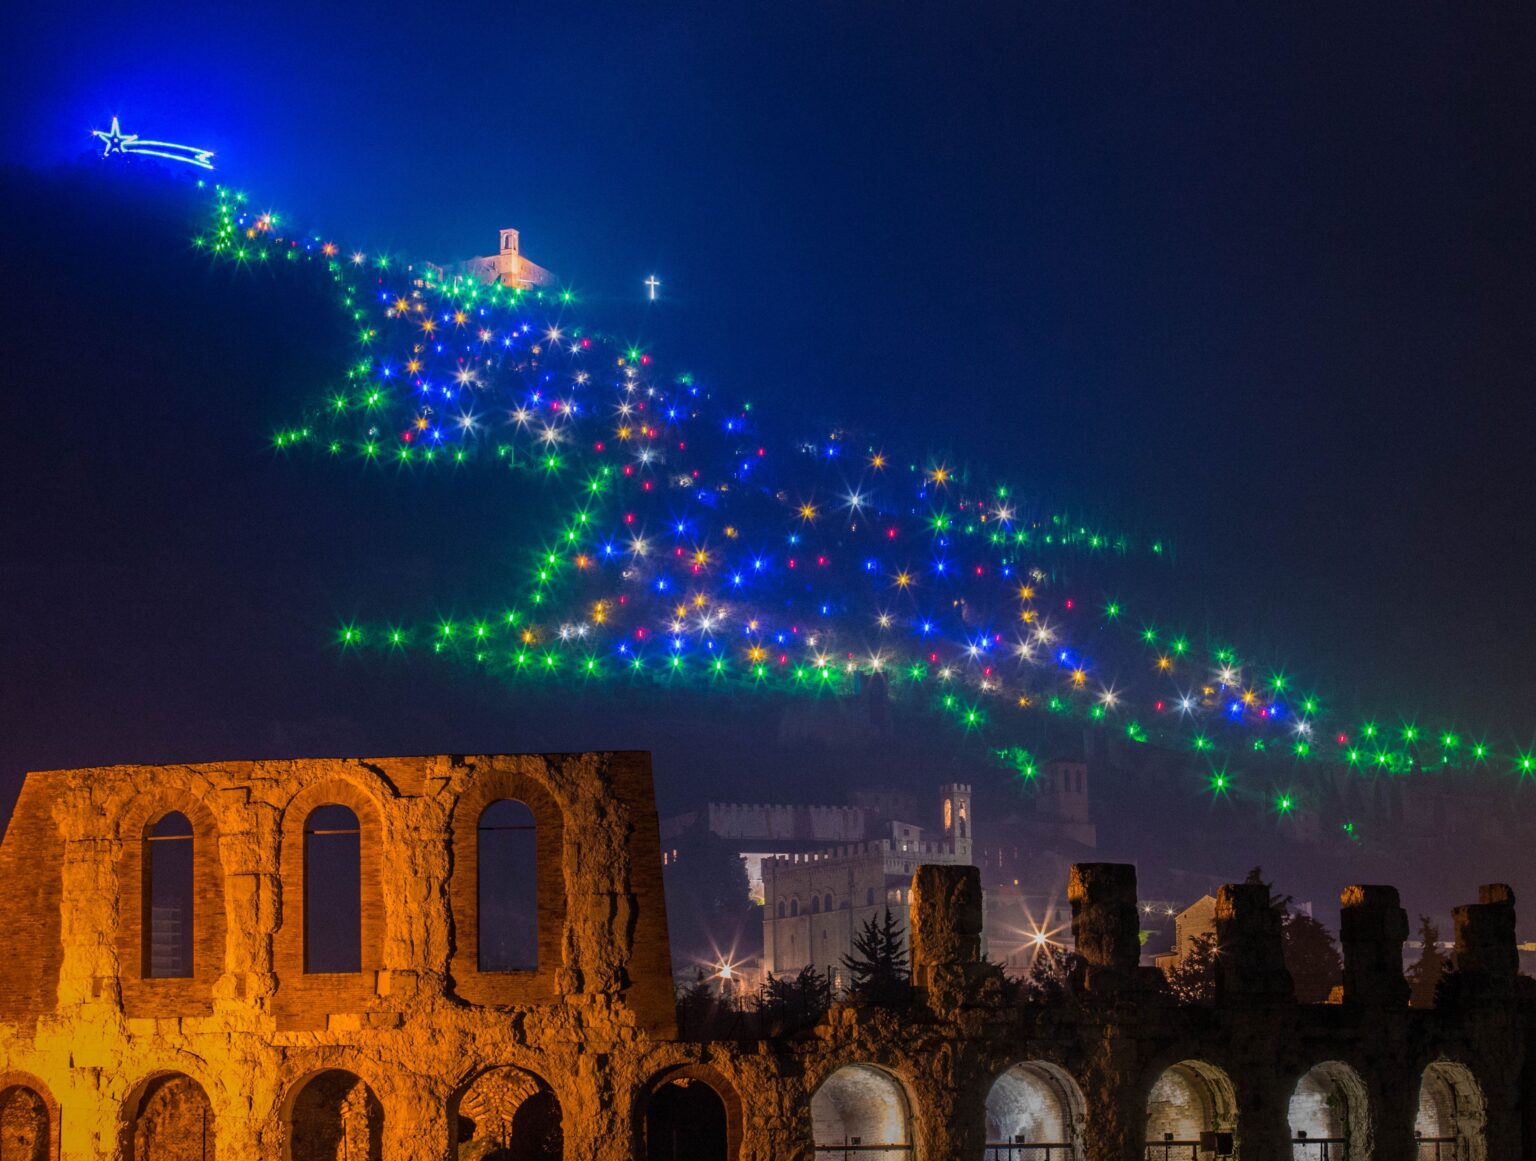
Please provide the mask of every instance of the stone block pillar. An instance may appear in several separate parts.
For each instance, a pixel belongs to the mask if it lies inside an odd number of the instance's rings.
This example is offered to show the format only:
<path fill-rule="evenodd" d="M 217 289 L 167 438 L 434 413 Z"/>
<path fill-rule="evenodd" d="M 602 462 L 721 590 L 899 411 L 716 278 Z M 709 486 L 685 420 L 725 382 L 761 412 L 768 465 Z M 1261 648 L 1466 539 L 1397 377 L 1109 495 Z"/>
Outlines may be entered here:
<path fill-rule="evenodd" d="M 1389 1007 L 1405 1007 L 1408 1001 L 1409 986 L 1402 970 L 1402 950 L 1409 933 L 1408 918 L 1395 887 L 1378 885 L 1351 885 L 1341 893 L 1340 936 L 1344 963 L 1342 997 L 1345 1003 Z"/>
<path fill-rule="evenodd" d="M 1511 987 L 1519 971 L 1515 929 L 1515 894 L 1506 884 L 1491 884 L 1479 887 L 1479 903 L 1454 907 L 1455 968 L 1461 978 Z"/>
<path fill-rule="evenodd" d="M 1272 905 L 1268 885 L 1260 883 L 1226 884 L 1218 890 L 1214 919 L 1217 949 L 1217 1000 L 1280 1001 L 1294 998 L 1293 980 L 1284 963 L 1281 917 Z"/>
<path fill-rule="evenodd" d="M 937 1011 L 951 1011 L 961 1006 L 982 975 L 981 944 L 983 920 L 983 898 L 979 867 L 921 864 L 914 873 L 910 893 L 909 928 L 913 985 L 925 993 L 929 1006 Z"/>
<path fill-rule="evenodd" d="M 1122 974 L 1129 977 L 1135 973 L 1140 957 L 1139 921 L 1135 867 L 1127 864 L 1085 863 L 1072 865 L 1067 894 L 1072 907 L 1072 926 L 1077 954 L 1088 964 L 1091 979 L 1094 974 Z"/>

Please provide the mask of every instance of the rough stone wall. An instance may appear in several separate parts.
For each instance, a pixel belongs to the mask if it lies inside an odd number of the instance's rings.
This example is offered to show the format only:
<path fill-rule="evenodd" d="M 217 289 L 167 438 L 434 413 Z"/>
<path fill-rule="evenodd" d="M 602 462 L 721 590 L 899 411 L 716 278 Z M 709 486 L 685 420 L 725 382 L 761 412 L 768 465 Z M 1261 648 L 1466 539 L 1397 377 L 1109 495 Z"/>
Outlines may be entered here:
<path fill-rule="evenodd" d="M 1457 982 L 1438 1009 L 1413 1011 L 1383 973 L 1407 934 L 1394 898 L 1373 887 L 1346 891 L 1346 981 L 1338 1004 L 1298 1006 L 1277 971 L 1267 898 L 1241 887 L 1223 893 L 1221 926 L 1233 953 L 1218 1004 L 1178 1006 L 1136 960 L 1135 871 L 1102 863 L 1074 868 L 1071 893 L 1077 941 L 1090 969 L 1049 1004 L 1013 1000 L 978 952 L 980 893 L 972 868 L 922 866 L 911 882 L 915 1001 L 902 1011 L 839 1005 L 809 1034 L 757 1043 L 676 1040 L 649 761 L 637 753 L 276 762 L 66 771 L 29 777 L 0 851 L 0 881 L 28 887 L 0 894 L 0 918 L 17 933 L 0 962 L 0 1149 L 8 1157 L 125 1159 L 175 1139 L 175 1157 L 205 1156 L 192 1124 L 211 1123 L 209 1158 L 465 1160 L 537 1135 L 546 1156 L 612 1161 L 645 1156 L 644 1123 L 654 1095 L 675 1080 L 706 1084 L 722 1098 L 732 1161 L 813 1161 L 817 1139 L 812 1110 L 823 1084 L 824 1138 L 842 1117 L 900 1135 L 915 1161 L 979 1160 L 988 1142 L 988 1101 L 996 1081 L 1024 1063 L 1062 1103 L 1013 1120 L 1067 1135 L 1077 1161 L 1142 1159 L 1152 1104 L 1191 1113 L 1178 1130 L 1233 1132 L 1241 1161 L 1291 1159 L 1291 1099 L 1322 1076 L 1347 1097 L 1353 1161 L 1414 1161 L 1420 1086 L 1431 1070 L 1431 1126 L 1456 1140 L 1458 1161 L 1535 1160 L 1532 1000 L 1511 970 L 1515 901 L 1507 888 L 1491 888 L 1459 918 Z M 464 953 L 473 930 L 465 837 L 486 800 L 521 792 L 540 826 L 540 920 L 552 926 L 536 972 L 479 981 Z M 198 872 L 222 892 L 222 937 L 199 931 L 194 975 L 181 992 L 147 991 L 129 923 L 141 900 L 133 853 L 158 810 L 183 809 L 213 861 Z M 301 973 L 302 871 L 293 838 L 309 808 L 334 800 L 353 806 L 363 827 L 364 971 L 334 978 Z M 889 1115 L 862 1118 L 857 1093 L 880 1095 Z"/>

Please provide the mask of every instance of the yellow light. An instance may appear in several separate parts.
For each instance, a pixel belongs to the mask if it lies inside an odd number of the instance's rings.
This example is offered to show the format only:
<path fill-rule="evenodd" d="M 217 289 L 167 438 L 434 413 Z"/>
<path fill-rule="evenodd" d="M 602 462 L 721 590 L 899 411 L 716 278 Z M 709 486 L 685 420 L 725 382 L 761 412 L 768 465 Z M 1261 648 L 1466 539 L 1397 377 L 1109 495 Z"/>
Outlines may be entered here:
<path fill-rule="evenodd" d="M 886 457 L 881 453 L 876 453 L 871 456 L 869 463 L 871 467 L 877 470 L 882 470 L 886 465 Z"/>
<path fill-rule="evenodd" d="M 1168 656 L 1164 655 L 1159 657 L 1157 661 L 1157 668 L 1162 671 L 1170 671 L 1173 667 L 1173 662 Z"/>
<path fill-rule="evenodd" d="M 766 659 L 767 653 L 765 649 L 761 646 L 754 646 L 749 649 L 748 655 L 750 660 L 754 662 L 760 662 Z"/>
<path fill-rule="evenodd" d="M 1086 683 L 1086 674 L 1084 670 L 1080 669 L 1074 669 L 1071 674 L 1071 679 L 1074 686 L 1081 687 Z"/>
<path fill-rule="evenodd" d="M 904 571 L 897 574 L 895 578 L 895 583 L 897 587 L 905 589 L 912 584 L 912 578 L 909 572 Z"/>
<path fill-rule="evenodd" d="M 951 474 L 947 468 L 941 465 L 928 474 L 928 478 L 933 484 L 941 486 L 945 484 L 950 478 Z"/>
<path fill-rule="evenodd" d="M 709 557 L 706 550 L 700 549 L 695 552 L 693 556 L 693 562 L 696 566 L 701 567 L 706 566 L 709 562 Z"/>
<path fill-rule="evenodd" d="M 800 505 L 799 514 L 802 519 L 806 521 L 811 521 L 815 519 L 817 515 L 817 511 L 813 504 L 808 503 Z"/>
<path fill-rule="evenodd" d="M 1021 612 L 1021 620 L 1025 623 L 1033 623 L 1037 618 L 1037 611 L 1032 609 L 1028 609 Z"/>
<path fill-rule="evenodd" d="M 1033 600 L 1036 594 L 1034 588 L 1026 585 L 1019 588 L 1019 599 L 1026 601 Z"/>

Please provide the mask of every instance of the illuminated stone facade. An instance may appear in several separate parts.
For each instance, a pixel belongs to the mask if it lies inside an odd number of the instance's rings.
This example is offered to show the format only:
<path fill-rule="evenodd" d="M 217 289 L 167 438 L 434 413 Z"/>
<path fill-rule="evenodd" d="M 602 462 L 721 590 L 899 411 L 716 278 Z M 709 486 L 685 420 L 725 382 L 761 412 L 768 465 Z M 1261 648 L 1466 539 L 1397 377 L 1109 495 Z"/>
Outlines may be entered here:
<path fill-rule="evenodd" d="M 649 761 L 642 753 L 232 763 L 64 771 L 28 776 L 1 848 L 0 1159 L 91 1158 L 370 1161 L 517 1158 L 833 1161 L 946 1161 L 1064 1161 L 1233 1156 L 1255 1161 L 1347 1155 L 1351 1161 L 1512 1161 L 1536 1158 L 1536 1039 L 1526 981 L 1517 976 L 1513 893 L 1495 885 L 1455 915 L 1458 971 L 1435 1010 L 1409 1010 L 1400 961 L 1407 920 L 1392 888 L 1351 886 L 1343 895 L 1344 984 L 1338 1004 L 1295 1004 L 1266 888 L 1236 884 L 1217 894 L 1218 998 L 1212 1006 L 1178 1006 L 1139 961 L 1135 878 L 1131 867 L 1086 863 L 1072 868 L 1073 934 L 1086 966 L 1049 1002 L 1020 1001 L 981 956 L 982 891 L 975 867 L 918 865 L 908 886 L 915 1001 L 899 1011 L 840 1005 L 810 1032 L 771 1040 L 683 1041 L 676 1036 Z M 509 800 L 526 806 L 534 870 L 526 883 L 480 881 L 490 818 Z M 519 971 L 481 971 L 490 907 L 505 890 L 522 891 L 534 962 Z M 310 972 L 319 938 L 357 952 L 358 970 Z M 190 960 L 155 940 L 156 908 L 190 927 Z M 306 914 L 306 896 L 341 884 L 356 897 L 334 914 Z M 166 896 L 170 875 L 185 875 L 186 894 Z"/>

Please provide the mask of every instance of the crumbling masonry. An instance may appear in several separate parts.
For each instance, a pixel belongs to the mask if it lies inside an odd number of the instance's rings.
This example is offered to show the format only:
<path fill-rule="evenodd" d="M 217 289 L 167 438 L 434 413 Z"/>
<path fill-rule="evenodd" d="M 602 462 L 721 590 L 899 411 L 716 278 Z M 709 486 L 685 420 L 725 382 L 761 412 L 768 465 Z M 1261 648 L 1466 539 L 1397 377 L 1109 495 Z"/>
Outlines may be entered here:
<path fill-rule="evenodd" d="M 916 999 L 903 1011 L 840 1005 L 812 1032 L 768 1041 L 683 1042 L 676 1034 L 649 758 L 636 752 L 116 767 L 29 775 L 0 850 L 0 1161 L 81 1158 L 187 1159 L 718 1158 L 734 1161 L 1128 1161 L 1144 1159 L 1536 1161 L 1536 1010 L 1517 973 L 1512 892 L 1496 885 L 1456 913 L 1457 971 L 1435 1010 L 1409 1010 L 1400 961 L 1407 923 L 1394 888 L 1356 885 L 1343 892 L 1344 984 L 1334 1004 L 1296 1004 L 1265 887 L 1230 885 L 1218 896 L 1219 994 L 1211 1006 L 1179 1006 L 1139 962 L 1134 871 L 1105 863 L 1074 867 L 1070 896 L 1083 971 L 1051 1002 L 1018 1003 L 980 956 L 981 894 L 974 867 L 919 866 L 909 906 Z M 481 874 L 488 842 L 527 843 L 529 881 L 503 883 Z M 356 897 L 332 919 L 305 906 L 338 884 Z M 321 936 L 341 954 L 342 970 L 316 970 Z M 184 895 L 166 895 L 172 875 L 185 877 Z"/>

